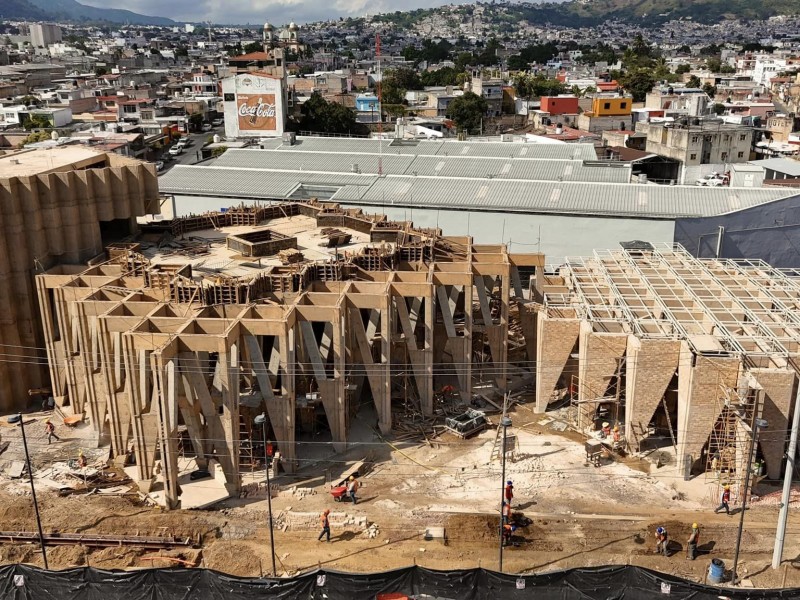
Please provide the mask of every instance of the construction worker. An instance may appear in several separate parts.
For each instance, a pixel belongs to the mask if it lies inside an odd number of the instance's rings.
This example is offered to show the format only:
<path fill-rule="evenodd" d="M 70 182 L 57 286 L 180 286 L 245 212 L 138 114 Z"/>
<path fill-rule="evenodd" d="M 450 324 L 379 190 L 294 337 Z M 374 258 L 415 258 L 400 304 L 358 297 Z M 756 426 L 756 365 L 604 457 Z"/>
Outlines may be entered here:
<path fill-rule="evenodd" d="M 327 542 L 330 542 L 330 526 L 329 519 L 330 509 L 325 509 L 320 516 L 320 521 L 322 529 L 317 541 L 321 541 L 323 536 L 327 536 Z"/>
<path fill-rule="evenodd" d="M 602 425 L 601 434 L 601 438 L 605 439 L 606 438 L 610 437 L 611 433 L 610 424 L 607 422 L 603 422 Z"/>
<path fill-rule="evenodd" d="M 615 425 L 613 429 L 613 442 L 617 443 L 620 442 L 621 435 L 619 425 Z"/>
<path fill-rule="evenodd" d="M 47 436 L 48 446 L 53 438 L 57 441 L 60 441 L 60 438 L 56 435 L 55 430 L 55 426 L 49 419 L 45 421 L 45 431 Z"/>
<path fill-rule="evenodd" d="M 272 465 L 272 463 L 274 452 L 274 448 L 273 444 L 271 440 L 267 440 L 265 449 L 266 455 L 267 465 L 268 467 Z"/>
<path fill-rule="evenodd" d="M 657 541 L 656 546 L 656 553 L 660 553 L 667 557 L 668 555 L 668 548 L 669 542 L 668 533 L 665 527 L 659 527 L 656 529 L 655 536 Z"/>
<path fill-rule="evenodd" d="M 351 475 L 348 480 L 347 489 L 349 496 L 354 505 L 357 503 L 356 493 L 360 486 L 358 481 L 355 476 Z"/>
<path fill-rule="evenodd" d="M 724 508 L 726 513 L 726 514 L 730 515 L 729 503 L 730 501 L 730 485 L 725 485 L 722 492 L 721 496 L 720 505 L 713 512 L 717 513 Z"/>
<path fill-rule="evenodd" d="M 508 480 L 505 489 L 505 501 L 510 507 L 512 500 L 514 496 L 513 489 L 513 482 L 510 480 Z"/>
<path fill-rule="evenodd" d="M 503 524 L 503 545 L 508 545 L 511 543 L 511 539 L 513 535 L 517 528 L 515 524 Z"/>
<path fill-rule="evenodd" d="M 699 537 L 700 533 L 698 524 L 693 522 L 691 533 L 687 541 L 687 560 L 695 560 L 697 553 L 697 548 L 699 541 Z"/>
<path fill-rule="evenodd" d="M 509 502 L 504 501 L 502 507 L 502 521 L 504 525 L 512 523 L 512 510 Z"/>
<path fill-rule="evenodd" d="M 85 456 L 84 455 L 82 449 L 81 451 L 80 449 L 77 463 L 79 468 L 83 469 L 87 467 L 87 461 Z"/>

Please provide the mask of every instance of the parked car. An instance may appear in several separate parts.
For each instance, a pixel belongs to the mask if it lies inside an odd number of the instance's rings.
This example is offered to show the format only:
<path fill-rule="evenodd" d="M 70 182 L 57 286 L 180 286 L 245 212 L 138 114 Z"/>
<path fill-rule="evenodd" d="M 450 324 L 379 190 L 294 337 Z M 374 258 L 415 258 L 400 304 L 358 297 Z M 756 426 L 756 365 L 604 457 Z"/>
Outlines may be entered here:
<path fill-rule="evenodd" d="M 701 186 L 713 187 L 717 187 L 721 186 L 728 185 L 728 179 L 726 175 L 722 175 L 719 173 L 715 172 L 710 174 L 696 180 L 696 185 Z"/>
<path fill-rule="evenodd" d="M 205 132 L 211 131 L 213 128 L 211 124 L 209 123 L 203 123 L 202 126 L 202 131 Z"/>
<path fill-rule="evenodd" d="M 177 156 L 183 153 L 185 147 L 179 144 L 176 144 L 176 145 L 169 149 L 168 153 L 173 156 Z"/>
<path fill-rule="evenodd" d="M 183 137 L 178 140 L 178 141 L 176 145 L 182 147 L 180 148 L 184 148 L 190 145 L 190 139 L 187 137 Z"/>
<path fill-rule="evenodd" d="M 165 165 L 164 161 L 163 161 L 160 160 L 155 162 L 157 172 L 160 172 L 164 170 Z"/>
<path fill-rule="evenodd" d="M 223 125 L 224 121 L 220 118 L 215 118 L 217 119 L 213 119 L 212 122 L 211 122 L 214 127 L 218 127 L 222 125 Z"/>

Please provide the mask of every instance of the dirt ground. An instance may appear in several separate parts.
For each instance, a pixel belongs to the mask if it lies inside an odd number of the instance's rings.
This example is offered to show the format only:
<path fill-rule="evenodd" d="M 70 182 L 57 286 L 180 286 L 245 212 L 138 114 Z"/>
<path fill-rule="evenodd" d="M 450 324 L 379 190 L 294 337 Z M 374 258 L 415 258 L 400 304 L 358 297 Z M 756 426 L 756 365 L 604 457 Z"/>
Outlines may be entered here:
<path fill-rule="evenodd" d="M 498 568 L 497 510 L 501 493 L 500 463 L 489 461 L 496 433 L 491 429 L 468 441 L 445 437 L 429 444 L 388 444 L 376 438 L 277 481 L 285 489 L 273 498 L 277 575 L 292 575 L 322 566 L 352 572 L 377 571 L 415 564 L 440 569 L 478 567 Z M 531 525 L 518 529 L 511 545 L 504 550 L 505 572 L 536 573 L 582 566 L 635 564 L 703 582 L 712 557 L 721 559 L 731 568 L 740 515 L 714 514 L 708 485 L 701 477 L 687 483 L 672 470 L 636 460 L 605 462 L 600 468 L 587 464 L 582 445 L 571 432 L 558 432 L 523 406 L 513 416 L 518 443 L 516 460 L 508 462 L 506 476 L 515 482 L 514 510 L 532 519 Z M 47 488 L 37 493 L 45 532 L 189 537 L 198 542 L 196 550 L 149 551 L 129 547 L 94 549 L 74 545 L 48 548 L 50 566 L 57 569 L 89 565 L 102 568 L 136 568 L 193 564 L 245 577 L 271 573 L 266 496 L 231 499 L 208 510 L 167 512 L 144 505 L 136 495 L 116 497 L 76 495 L 61 497 Z M 800 518 L 791 514 L 783 567 L 774 571 L 770 566 L 778 508 L 755 503 L 746 513 L 739 572 L 755 587 L 800 587 Z M 0 483 L 0 531 L 35 531 L 34 511 L 23 481 Z M 362 478 L 359 504 L 333 503 L 327 488 L 346 467 L 368 454 L 376 461 L 373 471 Z M 38 547 L 33 545 L 0 544 L 0 563 L 42 563 Z M 694 521 L 701 525 L 701 556 L 695 561 L 686 560 L 686 540 Z M 654 555 L 654 529 L 666 525 L 672 538 L 671 557 Z M 326 507 L 332 510 L 332 542 L 318 542 L 317 515 Z M 446 538 L 425 539 L 426 528 L 444 528 Z M 374 539 L 364 532 L 364 523 L 378 526 Z"/>

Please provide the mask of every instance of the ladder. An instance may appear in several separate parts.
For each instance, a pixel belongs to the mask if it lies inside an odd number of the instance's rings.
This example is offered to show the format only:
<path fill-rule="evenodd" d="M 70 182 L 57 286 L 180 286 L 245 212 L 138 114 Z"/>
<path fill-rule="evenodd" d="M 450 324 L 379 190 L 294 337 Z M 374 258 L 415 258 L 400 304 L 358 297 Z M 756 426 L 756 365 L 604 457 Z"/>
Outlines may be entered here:
<path fill-rule="evenodd" d="M 254 455 L 252 439 L 252 431 L 247 420 L 240 414 L 239 418 L 240 424 L 240 441 L 239 464 L 240 467 L 247 467 L 254 471 L 255 468 Z"/>
<path fill-rule="evenodd" d="M 499 458 L 500 458 L 501 454 L 502 438 L 500 434 L 501 426 L 497 426 L 496 433 L 490 458 L 490 463 Z"/>
<path fill-rule="evenodd" d="M 666 398 L 662 396 L 662 405 L 663 405 L 671 439 L 673 447 L 676 453 L 677 458 L 677 445 L 675 436 L 668 408 L 666 402 Z"/>

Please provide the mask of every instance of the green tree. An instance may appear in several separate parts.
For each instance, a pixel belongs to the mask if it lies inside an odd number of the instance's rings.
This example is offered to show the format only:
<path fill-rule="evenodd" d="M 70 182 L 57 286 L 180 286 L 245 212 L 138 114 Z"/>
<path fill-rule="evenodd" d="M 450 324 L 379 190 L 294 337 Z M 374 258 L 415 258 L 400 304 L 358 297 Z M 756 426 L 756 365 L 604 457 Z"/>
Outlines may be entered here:
<path fill-rule="evenodd" d="M 721 115 L 725 112 L 726 108 L 723 104 L 719 103 L 714 103 L 711 108 L 713 113 L 717 115 Z"/>
<path fill-rule="evenodd" d="M 480 96 L 472 92 L 465 92 L 463 95 L 456 98 L 449 104 L 447 111 L 447 116 L 454 121 L 459 131 L 472 131 L 476 130 L 480 127 L 482 119 L 486 112 L 488 107 L 486 100 Z"/>
<path fill-rule="evenodd" d="M 679 65 L 678 65 L 675 72 L 679 75 L 683 74 L 688 73 L 691 71 L 691 66 L 688 64 L 684 63 Z"/>
<path fill-rule="evenodd" d="M 327 101 L 316 91 L 302 106 L 299 124 L 300 129 L 306 131 L 343 134 L 352 133 L 363 133 L 366 128 L 356 122 L 356 116 L 353 110 L 341 104 Z"/>
<path fill-rule="evenodd" d="M 47 128 L 51 127 L 51 123 L 47 116 L 38 114 L 35 114 L 28 117 L 24 122 L 23 126 L 25 130 L 29 131 L 33 129 L 38 129 Z M 49 138 L 49 133 L 44 132 L 48 136 Z"/>
<path fill-rule="evenodd" d="M 420 74 L 419 79 L 422 87 L 431 86 L 455 86 L 459 85 L 459 75 L 467 75 L 464 73 L 459 73 L 454 67 L 444 67 L 433 71 L 425 71 Z"/>
<path fill-rule="evenodd" d="M 700 88 L 702 84 L 700 79 L 695 75 L 692 75 L 688 80 L 686 85 L 690 88 Z"/>
<path fill-rule="evenodd" d="M 651 91 L 656 82 L 656 79 L 651 69 L 641 67 L 627 72 L 619 81 L 624 89 L 633 96 L 634 102 L 641 102 L 645 100 L 646 94 Z"/>
<path fill-rule="evenodd" d="M 226 152 L 228 148 L 227 146 L 220 146 L 218 147 L 213 149 L 211 155 L 214 159 L 220 156 Z"/>
<path fill-rule="evenodd" d="M 201 127 L 204 119 L 202 113 L 194 113 L 189 116 L 188 121 L 191 129 L 198 131 Z"/>
<path fill-rule="evenodd" d="M 627 69 L 632 70 L 643 68 L 653 68 L 657 57 L 658 53 L 655 49 L 651 48 L 643 38 L 641 34 L 637 34 L 631 46 L 627 48 L 623 54 L 622 61 L 623 66 Z"/>
<path fill-rule="evenodd" d="M 263 52 L 263 44 L 260 42 L 253 42 L 247 44 L 243 46 L 243 54 L 247 54 L 257 52 Z"/>
<path fill-rule="evenodd" d="M 716 95 L 717 90 L 715 86 L 714 86 L 709 83 L 705 83 L 702 87 L 703 91 L 713 99 Z"/>
<path fill-rule="evenodd" d="M 710 57 L 706 62 L 706 66 L 710 71 L 714 73 L 718 73 L 721 67 L 721 63 L 720 58 L 716 57 Z"/>

